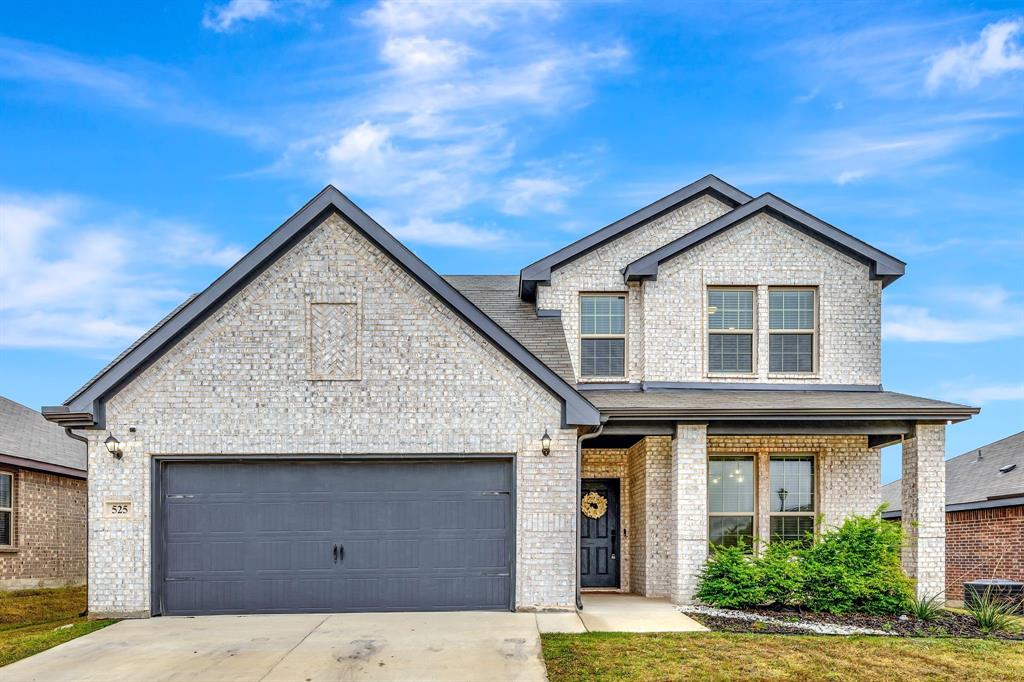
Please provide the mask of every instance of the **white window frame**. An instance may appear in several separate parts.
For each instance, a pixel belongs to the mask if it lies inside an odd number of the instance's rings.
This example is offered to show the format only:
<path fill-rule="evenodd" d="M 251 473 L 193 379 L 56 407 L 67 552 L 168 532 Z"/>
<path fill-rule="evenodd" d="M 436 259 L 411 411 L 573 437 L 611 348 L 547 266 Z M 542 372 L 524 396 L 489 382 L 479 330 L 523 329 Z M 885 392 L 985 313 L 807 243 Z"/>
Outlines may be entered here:
<path fill-rule="evenodd" d="M 812 474 L 811 478 L 813 505 L 812 512 L 777 512 L 771 511 L 771 498 L 767 501 L 769 514 L 768 535 L 768 541 L 773 543 L 774 539 L 772 532 L 772 518 L 777 517 L 810 517 L 812 522 L 812 534 L 816 539 L 818 530 L 817 525 L 817 515 L 820 504 L 819 500 L 820 494 L 818 456 L 812 452 L 769 452 L 768 457 L 768 486 L 772 487 L 771 468 L 772 459 L 805 458 L 812 460 Z M 775 495 L 777 491 L 771 490 L 771 495 Z"/>
<path fill-rule="evenodd" d="M 579 296 L 579 333 L 580 341 L 578 346 L 580 364 L 579 368 L 581 381 L 592 381 L 597 382 L 611 380 L 622 380 L 628 375 L 629 350 L 627 336 L 629 326 L 628 311 L 628 292 L 581 292 Z M 621 298 L 623 302 L 623 334 L 596 334 L 583 332 L 583 323 L 582 302 L 584 298 Z M 588 375 L 583 373 L 583 341 L 593 339 L 621 339 L 623 343 L 623 373 L 618 375 Z"/>
<path fill-rule="evenodd" d="M 752 531 L 750 552 L 756 552 L 759 541 L 759 519 L 760 515 L 759 482 L 758 476 L 759 470 L 759 458 L 757 453 L 746 452 L 724 453 L 717 452 L 708 456 L 705 470 L 706 482 L 706 497 L 707 521 L 706 525 L 708 542 L 710 542 L 711 532 L 711 519 L 715 517 L 744 517 L 749 516 L 753 519 L 751 525 Z M 751 481 L 753 495 L 752 512 L 711 512 L 710 507 L 711 479 L 710 465 L 711 461 L 716 459 L 748 459 L 752 462 Z"/>
<path fill-rule="evenodd" d="M 704 361 L 707 377 L 752 377 L 757 375 L 758 369 L 758 291 L 756 286 L 732 285 L 710 285 L 705 288 L 705 305 L 704 326 L 706 327 Z M 752 316 L 750 329 L 711 329 L 709 322 L 711 313 L 710 308 L 710 295 L 711 291 L 749 291 L 752 295 Z M 710 338 L 712 334 L 719 335 L 747 335 L 751 337 L 751 371 L 735 370 L 712 370 L 710 366 Z"/>
<path fill-rule="evenodd" d="M 818 286 L 769 286 L 768 291 L 768 352 L 769 356 L 768 361 L 769 376 L 785 376 L 789 375 L 806 376 L 816 376 L 819 371 L 819 317 L 820 299 Z M 806 291 L 812 293 L 813 316 L 811 328 L 803 329 L 772 329 L 771 324 L 771 293 L 778 291 Z M 811 335 L 811 352 L 812 366 L 810 371 L 772 371 L 771 366 L 771 335 Z"/>
<path fill-rule="evenodd" d="M 15 515 L 14 511 L 16 500 L 16 493 L 15 488 L 16 478 L 13 472 L 4 470 L 0 470 L 0 476 L 5 476 L 10 478 L 10 484 L 11 498 L 9 507 L 0 506 L 0 513 L 8 513 L 10 516 L 10 538 L 11 542 L 8 544 L 0 544 L 0 548 L 9 549 L 15 546 L 16 531 L 15 526 Z"/>

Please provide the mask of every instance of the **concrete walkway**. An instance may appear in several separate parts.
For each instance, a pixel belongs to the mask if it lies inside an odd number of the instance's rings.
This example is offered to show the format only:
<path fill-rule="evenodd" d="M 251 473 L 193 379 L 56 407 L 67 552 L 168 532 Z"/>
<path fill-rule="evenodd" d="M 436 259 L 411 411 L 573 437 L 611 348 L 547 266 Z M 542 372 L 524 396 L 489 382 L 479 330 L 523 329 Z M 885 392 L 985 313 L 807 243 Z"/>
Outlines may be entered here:
<path fill-rule="evenodd" d="M 330 680 L 546 680 L 536 616 L 531 613 L 418 613 L 172 617 L 124 621 L 0 669 L 2 682 L 125 681 L 161 682 L 166 680 L 203 682 L 230 681 L 315 682 Z"/>
<path fill-rule="evenodd" d="M 565 632 L 569 633 L 590 632 L 706 632 L 707 628 L 682 613 L 666 599 L 648 598 L 629 594 L 588 592 L 583 594 L 583 608 L 579 613 L 537 613 L 538 626 L 541 632 Z"/>

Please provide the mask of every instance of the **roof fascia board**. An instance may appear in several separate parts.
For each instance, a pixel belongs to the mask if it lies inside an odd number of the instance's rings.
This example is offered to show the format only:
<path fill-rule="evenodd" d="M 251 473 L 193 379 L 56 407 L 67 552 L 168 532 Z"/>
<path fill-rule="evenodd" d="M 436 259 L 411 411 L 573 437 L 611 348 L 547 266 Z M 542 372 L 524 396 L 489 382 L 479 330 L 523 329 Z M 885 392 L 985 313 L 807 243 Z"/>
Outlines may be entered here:
<path fill-rule="evenodd" d="M 97 377 L 66 404 L 64 411 L 44 410 L 44 415 L 55 421 L 68 419 L 67 414 L 93 414 L 93 426 L 102 428 L 104 420 L 102 415 L 104 399 L 151 363 L 236 291 L 265 269 L 294 242 L 316 226 L 332 211 L 337 211 L 412 276 L 563 402 L 563 424 L 568 425 L 595 425 L 599 423 L 598 410 L 552 370 L 545 365 L 503 329 L 333 186 L 327 186 L 295 214 L 139 345 L 106 372 Z"/>
<path fill-rule="evenodd" d="M 1000 499 L 971 502 L 947 504 L 945 508 L 945 513 L 953 513 L 957 512 L 1000 508 L 1024 505 L 1024 495 Z M 888 520 L 899 519 L 902 515 L 902 509 L 882 512 L 882 518 Z"/>
<path fill-rule="evenodd" d="M 579 383 L 575 387 L 581 392 L 611 390 L 636 391 L 712 390 L 742 390 L 818 392 L 822 391 L 857 392 L 882 392 L 882 384 L 776 384 L 741 382 L 683 382 L 646 381 L 637 383 L 603 383 L 599 382 Z"/>
<path fill-rule="evenodd" d="M 834 408 L 802 409 L 783 408 L 759 409 L 711 409 L 643 407 L 639 408 L 610 408 L 601 408 L 602 416 L 608 418 L 678 419 L 779 420 L 870 420 L 874 419 L 934 422 L 952 421 L 957 422 L 966 420 L 979 413 L 979 408 L 964 407 L 960 409 L 937 408 L 855 409 Z"/>
<path fill-rule="evenodd" d="M 549 282 L 553 270 L 589 252 L 607 242 L 648 223 L 690 201 L 705 194 L 711 194 L 735 207 L 749 202 L 753 197 L 713 175 L 708 175 L 638 210 L 523 268 L 520 273 L 520 297 L 531 298 L 537 284 Z"/>
<path fill-rule="evenodd" d="M 626 280 L 656 279 L 659 265 L 730 228 L 762 212 L 766 212 L 830 246 L 871 266 L 871 278 L 882 280 L 884 286 L 904 274 L 905 263 L 828 224 L 770 193 L 765 193 L 753 200 L 630 263 L 622 272 Z"/>
<path fill-rule="evenodd" d="M 0 454 L 0 468 L 4 465 L 15 468 L 26 469 L 81 479 L 87 479 L 87 472 L 84 470 L 66 466 L 48 463 L 11 455 Z"/>

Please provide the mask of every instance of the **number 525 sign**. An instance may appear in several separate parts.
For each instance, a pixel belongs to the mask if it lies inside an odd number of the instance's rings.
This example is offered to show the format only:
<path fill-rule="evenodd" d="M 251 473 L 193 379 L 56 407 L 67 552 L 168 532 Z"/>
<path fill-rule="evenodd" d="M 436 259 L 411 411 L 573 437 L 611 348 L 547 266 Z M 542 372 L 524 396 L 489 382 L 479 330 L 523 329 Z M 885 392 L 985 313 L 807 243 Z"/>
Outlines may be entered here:
<path fill-rule="evenodd" d="M 118 500 L 105 499 L 103 513 L 104 517 L 113 518 L 131 518 L 132 514 L 132 501 L 129 499 L 116 499 Z"/>

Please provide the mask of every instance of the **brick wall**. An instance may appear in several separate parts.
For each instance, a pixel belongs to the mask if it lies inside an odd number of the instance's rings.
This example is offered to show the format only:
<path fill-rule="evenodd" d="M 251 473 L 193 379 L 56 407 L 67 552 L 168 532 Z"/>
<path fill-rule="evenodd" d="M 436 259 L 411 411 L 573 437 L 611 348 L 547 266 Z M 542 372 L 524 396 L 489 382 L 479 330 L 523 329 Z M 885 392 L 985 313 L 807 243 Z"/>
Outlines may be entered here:
<path fill-rule="evenodd" d="M 0 589 L 18 589 L 81 584 L 85 583 L 86 547 L 86 484 L 84 480 L 27 470 L 15 470 L 15 484 L 14 514 L 15 546 L 9 550 L 0 550 Z"/>
<path fill-rule="evenodd" d="M 963 600 L 963 583 L 974 580 L 997 578 L 1024 581 L 1024 505 L 1011 507 L 946 513 L 946 597 L 951 600 Z"/>

